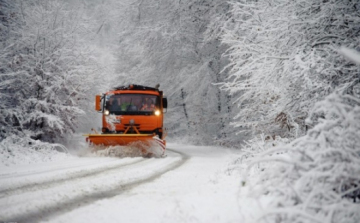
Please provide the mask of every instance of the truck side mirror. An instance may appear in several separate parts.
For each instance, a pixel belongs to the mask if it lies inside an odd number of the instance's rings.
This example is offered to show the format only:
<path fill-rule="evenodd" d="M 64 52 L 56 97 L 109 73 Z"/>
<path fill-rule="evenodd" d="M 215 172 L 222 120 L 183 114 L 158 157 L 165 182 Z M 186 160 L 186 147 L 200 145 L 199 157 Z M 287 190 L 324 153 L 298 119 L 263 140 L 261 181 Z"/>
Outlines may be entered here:
<path fill-rule="evenodd" d="M 167 98 L 162 98 L 162 100 L 163 108 L 167 109 Z"/>
<path fill-rule="evenodd" d="M 97 111 L 101 111 L 101 95 L 96 95 L 95 98 L 95 110 Z"/>

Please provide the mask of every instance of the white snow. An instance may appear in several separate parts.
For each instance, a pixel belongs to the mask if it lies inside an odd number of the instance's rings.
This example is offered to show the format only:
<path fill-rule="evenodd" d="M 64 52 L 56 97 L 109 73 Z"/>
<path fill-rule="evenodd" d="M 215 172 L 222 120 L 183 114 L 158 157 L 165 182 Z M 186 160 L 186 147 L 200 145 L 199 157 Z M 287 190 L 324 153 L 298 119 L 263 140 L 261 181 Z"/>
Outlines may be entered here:
<path fill-rule="evenodd" d="M 240 217 L 236 196 L 239 182 L 234 178 L 226 175 L 224 170 L 231 156 L 231 151 L 224 151 L 225 149 L 210 147 L 200 147 L 171 144 L 167 147 L 189 155 L 189 159 L 181 166 L 177 169 L 170 171 L 153 181 L 136 187 L 110 199 L 101 200 L 90 205 L 77 209 L 55 219 L 51 219 L 51 222 L 66 222 L 69 218 L 74 222 L 117 222 L 121 221 L 126 222 L 235 222 L 239 221 Z M 170 157 L 174 155 L 169 154 Z"/>
<path fill-rule="evenodd" d="M 360 64 L 360 53 L 358 51 L 351 49 L 348 48 L 343 46 L 343 47 L 340 48 L 340 53 L 341 53 L 349 59 L 358 64 Z"/>
<path fill-rule="evenodd" d="M 26 137 L 20 138 L 22 137 L 15 136 L 9 137 L 0 142 L 0 165 L 1 169 L 0 172 L 12 170 L 14 166 L 25 165 L 25 169 L 30 164 L 43 163 L 47 163 L 57 161 L 72 159 L 67 153 L 67 148 L 62 145 L 58 144 L 53 144 L 42 142 L 38 140 L 32 140 Z"/>
<path fill-rule="evenodd" d="M 0 219 L 5 221 L 48 222 L 239 222 L 242 218 L 239 208 L 237 196 L 240 182 L 236 175 L 229 174 L 228 165 L 238 151 L 223 148 L 174 144 L 168 143 L 167 158 L 139 158 L 83 157 L 69 156 L 67 160 L 13 166 L 0 171 Z"/>

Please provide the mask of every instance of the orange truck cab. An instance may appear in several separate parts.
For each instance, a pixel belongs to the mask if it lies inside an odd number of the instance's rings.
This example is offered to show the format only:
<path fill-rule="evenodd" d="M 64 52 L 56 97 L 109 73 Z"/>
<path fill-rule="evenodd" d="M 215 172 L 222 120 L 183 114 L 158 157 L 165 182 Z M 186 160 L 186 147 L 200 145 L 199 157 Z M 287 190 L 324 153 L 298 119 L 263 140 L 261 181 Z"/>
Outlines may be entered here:
<path fill-rule="evenodd" d="M 156 88 L 149 87 L 138 85 L 130 85 L 128 86 L 121 86 L 116 88 L 101 95 L 96 95 L 95 100 L 96 100 L 95 107 L 97 111 L 102 113 L 102 133 L 88 134 L 88 139 L 92 144 L 109 146 L 110 145 L 126 145 L 133 142 L 139 141 L 146 142 L 155 140 L 161 142 L 165 146 L 165 134 L 163 121 L 167 106 L 167 98 L 164 97 L 163 92 Z"/>

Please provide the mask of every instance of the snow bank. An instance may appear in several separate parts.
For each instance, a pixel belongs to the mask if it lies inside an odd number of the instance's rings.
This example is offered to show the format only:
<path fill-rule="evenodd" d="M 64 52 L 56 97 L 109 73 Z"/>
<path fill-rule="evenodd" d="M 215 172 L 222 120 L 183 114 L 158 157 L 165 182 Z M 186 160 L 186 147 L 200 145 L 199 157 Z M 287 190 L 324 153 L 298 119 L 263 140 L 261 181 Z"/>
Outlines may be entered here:
<path fill-rule="evenodd" d="M 246 146 L 244 155 L 233 162 L 232 167 L 241 177 L 242 185 L 240 189 L 240 200 L 250 200 L 240 205 L 242 210 L 247 210 L 248 203 L 253 203 L 256 214 L 245 212 L 246 222 L 324 222 L 360 222 L 359 208 L 360 196 L 360 140 L 359 136 L 360 126 L 360 99 L 347 95 L 335 94 L 330 95 L 324 100 L 316 104 L 309 116 L 308 123 L 314 127 L 304 136 L 289 143 L 280 138 L 273 139 L 264 137 L 255 139 Z"/>
<path fill-rule="evenodd" d="M 17 136 L 12 136 L 14 137 L 9 137 L 0 142 L 0 167 L 10 167 L 16 165 L 39 163 L 49 162 L 57 160 L 67 159 L 70 155 L 67 153 L 67 149 L 63 145 L 46 143 L 42 142 L 38 140 L 34 140 L 27 138 L 21 138 Z"/>

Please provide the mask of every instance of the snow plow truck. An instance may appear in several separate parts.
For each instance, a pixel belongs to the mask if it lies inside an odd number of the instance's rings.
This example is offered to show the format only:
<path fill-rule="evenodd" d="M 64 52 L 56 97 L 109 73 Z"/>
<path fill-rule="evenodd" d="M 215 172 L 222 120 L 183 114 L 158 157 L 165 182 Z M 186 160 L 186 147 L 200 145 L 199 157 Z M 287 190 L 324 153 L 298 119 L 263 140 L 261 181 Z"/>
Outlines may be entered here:
<path fill-rule="evenodd" d="M 159 85 L 155 88 L 139 85 L 131 85 L 127 86 L 119 86 L 101 95 L 95 95 L 95 110 L 102 113 L 102 123 L 101 134 L 92 128 L 93 133 L 84 135 L 88 143 L 98 150 L 108 148 L 114 146 L 124 146 L 129 149 L 138 151 L 131 151 L 135 154 L 143 156 L 151 156 L 154 152 L 154 146 L 159 156 L 159 149 L 162 156 L 165 154 L 166 143 L 165 139 L 166 135 L 165 129 L 163 124 L 164 114 L 167 108 L 167 98 L 164 97 L 163 92 L 158 89 Z"/>

